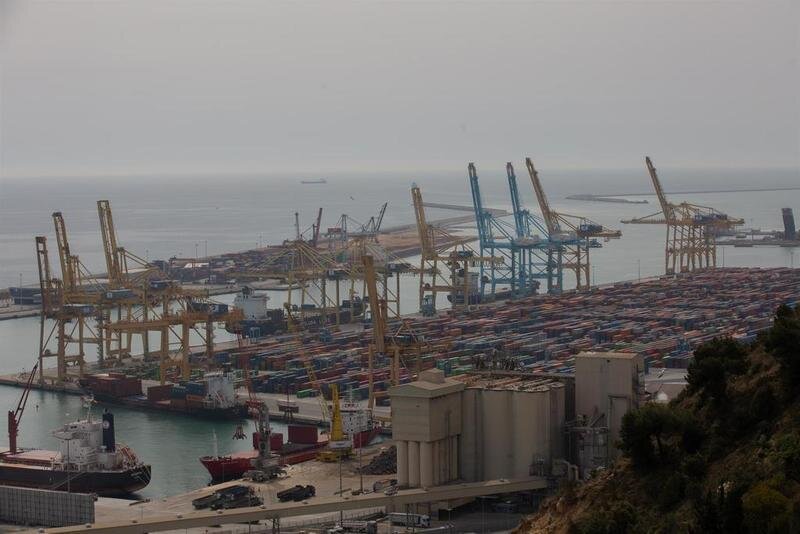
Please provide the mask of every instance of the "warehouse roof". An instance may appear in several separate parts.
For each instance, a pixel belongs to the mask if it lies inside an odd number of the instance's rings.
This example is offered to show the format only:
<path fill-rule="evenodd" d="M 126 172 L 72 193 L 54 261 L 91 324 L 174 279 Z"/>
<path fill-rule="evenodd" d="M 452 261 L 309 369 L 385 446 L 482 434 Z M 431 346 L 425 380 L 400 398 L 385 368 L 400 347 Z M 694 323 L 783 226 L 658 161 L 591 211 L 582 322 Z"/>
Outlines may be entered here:
<path fill-rule="evenodd" d="M 420 373 L 420 379 L 409 383 L 390 388 L 389 393 L 390 397 L 403 397 L 434 398 L 462 391 L 465 387 L 464 383 L 445 377 L 443 371 L 436 369 L 430 369 Z"/>

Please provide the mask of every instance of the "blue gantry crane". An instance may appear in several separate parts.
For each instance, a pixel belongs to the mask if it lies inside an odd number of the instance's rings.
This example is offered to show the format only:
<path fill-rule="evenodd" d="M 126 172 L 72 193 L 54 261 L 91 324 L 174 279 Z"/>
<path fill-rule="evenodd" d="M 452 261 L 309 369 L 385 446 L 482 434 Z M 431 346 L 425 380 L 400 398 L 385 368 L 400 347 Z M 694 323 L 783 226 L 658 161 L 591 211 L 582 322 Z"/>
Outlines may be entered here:
<path fill-rule="evenodd" d="M 564 242 L 554 240 L 543 219 L 535 216 L 523 207 L 517 184 L 518 183 L 512 162 L 507 162 L 506 170 L 511 199 L 516 232 L 516 242 L 529 248 L 528 255 L 527 270 L 535 280 L 545 280 L 548 293 L 560 293 L 563 287 L 563 260 Z"/>
<path fill-rule="evenodd" d="M 558 261 L 553 257 L 557 250 L 552 250 L 543 225 L 522 207 L 513 173 L 509 176 L 509 183 L 512 187 L 512 202 L 514 206 L 514 222 L 513 226 L 499 217 L 497 213 L 484 207 L 477 172 L 473 162 L 467 166 L 479 238 L 480 256 L 489 256 L 497 258 L 501 261 L 481 265 L 480 280 L 481 295 L 491 294 L 495 295 L 499 289 L 506 288 L 515 296 L 532 293 L 544 282 L 548 292 L 560 291 L 561 274 Z M 544 236 L 535 235 L 535 230 L 543 231 Z"/>

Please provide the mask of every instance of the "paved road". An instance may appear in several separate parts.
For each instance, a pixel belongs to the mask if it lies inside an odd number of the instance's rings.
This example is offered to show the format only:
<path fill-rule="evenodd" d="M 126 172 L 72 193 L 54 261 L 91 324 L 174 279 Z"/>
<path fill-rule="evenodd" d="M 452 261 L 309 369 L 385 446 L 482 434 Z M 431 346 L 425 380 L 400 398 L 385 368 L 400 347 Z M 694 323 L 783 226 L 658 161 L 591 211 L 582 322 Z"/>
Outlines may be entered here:
<path fill-rule="evenodd" d="M 426 502 L 434 502 L 496 494 L 547 488 L 547 480 L 540 477 L 508 480 L 504 479 L 473 483 L 466 483 L 426 488 L 418 488 L 399 491 L 396 495 L 373 494 L 353 496 L 317 498 L 299 503 L 281 503 L 265 506 L 231 510 L 207 511 L 165 516 L 153 516 L 139 520 L 120 521 L 89 525 L 48 529 L 44 532 L 51 534 L 76 534 L 80 532 L 111 534 L 140 534 L 170 530 L 238 523 L 379 507 L 395 510 L 402 510 L 405 505 Z"/>

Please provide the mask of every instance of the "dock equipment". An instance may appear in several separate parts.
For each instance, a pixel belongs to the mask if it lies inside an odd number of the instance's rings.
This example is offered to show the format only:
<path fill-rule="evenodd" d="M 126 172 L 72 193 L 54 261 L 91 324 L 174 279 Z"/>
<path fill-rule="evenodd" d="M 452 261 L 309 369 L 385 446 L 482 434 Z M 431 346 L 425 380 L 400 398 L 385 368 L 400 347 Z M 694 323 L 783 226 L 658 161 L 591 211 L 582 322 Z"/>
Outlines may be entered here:
<path fill-rule="evenodd" d="M 591 286 L 589 249 L 603 247 L 598 238 L 607 240 L 621 238 L 621 231 L 610 229 L 585 217 L 561 213 L 551 208 L 537 171 L 531 158 L 525 160 L 528 171 L 546 226 L 550 242 L 560 251 L 559 261 L 564 269 L 574 272 L 576 280 L 576 289 L 581 290 L 587 289 Z M 514 173 L 509 163 L 510 173 Z"/>
<path fill-rule="evenodd" d="M 620 221 L 626 224 L 666 224 L 665 270 L 668 275 L 716 267 L 716 235 L 723 230 L 728 230 L 744 223 L 743 219 L 733 218 L 712 208 L 684 202 L 677 204 L 668 201 L 662 187 L 656 170 L 650 158 L 646 157 L 645 162 L 661 208 L 659 212 L 642 217 Z"/>
<path fill-rule="evenodd" d="M 149 346 L 149 333 L 153 331 L 160 333 L 161 348 L 157 353 L 161 383 L 165 384 L 167 368 L 176 364 L 183 379 L 188 380 L 191 374 L 190 355 L 190 332 L 195 331 L 203 341 L 206 357 L 210 362 L 214 349 L 214 324 L 234 321 L 240 318 L 240 312 L 229 310 L 227 306 L 211 301 L 205 291 L 188 290 L 171 280 L 166 280 L 159 268 L 119 245 L 109 200 L 98 200 L 97 205 L 103 246 L 108 274 L 108 289 L 105 293 L 109 311 L 115 304 L 117 312 L 113 320 L 109 313 L 101 320 L 106 344 L 105 353 L 106 358 L 121 359 L 130 355 L 131 339 L 133 335 L 141 336 L 144 358 L 149 359 L 154 357 Z M 171 345 L 177 345 L 178 362 L 173 362 L 170 357 Z"/>
<path fill-rule="evenodd" d="M 558 260 L 559 248 L 551 245 L 547 231 L 539 219 L 535 218 L 522 208 L 514 174 L 513 167 L 507 168 L 507 172 L 514 210 L 514 226 L 494 215 L 492 211 L 484 208 L 477 171 L 474 163 L 468 163 L 468 173 L 477 227 L 479 236 L 480 254 L 502 260 L 488 265 L 488 270 L 481 263 L 480 278 L 480 295 L 485 296 L 487 285 L 492 296 L 503 286 L 516 296 L 534 293 L 543 281 L 548 293 L 560 292 L 562 284 L 562 270 Z M 543 235 L 534 234 L 536 230 L 541 231 Z"/>
<path fill-rule="evenodd" d="M 480 299 L 480 294 L 471 282 L 475 273 L 471 273 L 469 267 L 480 264 L 482 270 L 485 263 L 492 265 L 503 261 L 496 258 L 483 256 L 466 244 L 469 239 L 458 239 L 450 235 L 443 229 L 428 223 L 421 191 L 417 185 L 413 184 L 411 190 L 412 201 L 414 206 L 416 223 L 420 241 L 421 263 L 419 273 L 419 299 L 420 311 L 425 315 L 435 315 L 438 293 L 446 293 L 454 309 L 467 307 L 471 304 L 476 304 Z M 437 238 L 443 238 L 448 245 L 437 245 Z"/>

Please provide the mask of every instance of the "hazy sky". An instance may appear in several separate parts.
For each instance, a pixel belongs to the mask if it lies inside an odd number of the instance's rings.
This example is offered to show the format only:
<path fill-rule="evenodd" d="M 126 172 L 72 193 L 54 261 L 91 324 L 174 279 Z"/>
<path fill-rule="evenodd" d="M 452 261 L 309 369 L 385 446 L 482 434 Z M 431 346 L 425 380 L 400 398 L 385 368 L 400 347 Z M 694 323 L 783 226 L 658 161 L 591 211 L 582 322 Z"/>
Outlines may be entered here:
<path fill-rule="evenodd" d="M 400 2 L 145 1 L 0 1 L 0 171 L 5 175 L 309 171 L 462 169 L 467 161 L 500 162 L 530 154 L 544 167 L 635 167 L 647 153 L 666 166 L 800 166 L 800 1 L 702 1 Z"/>

